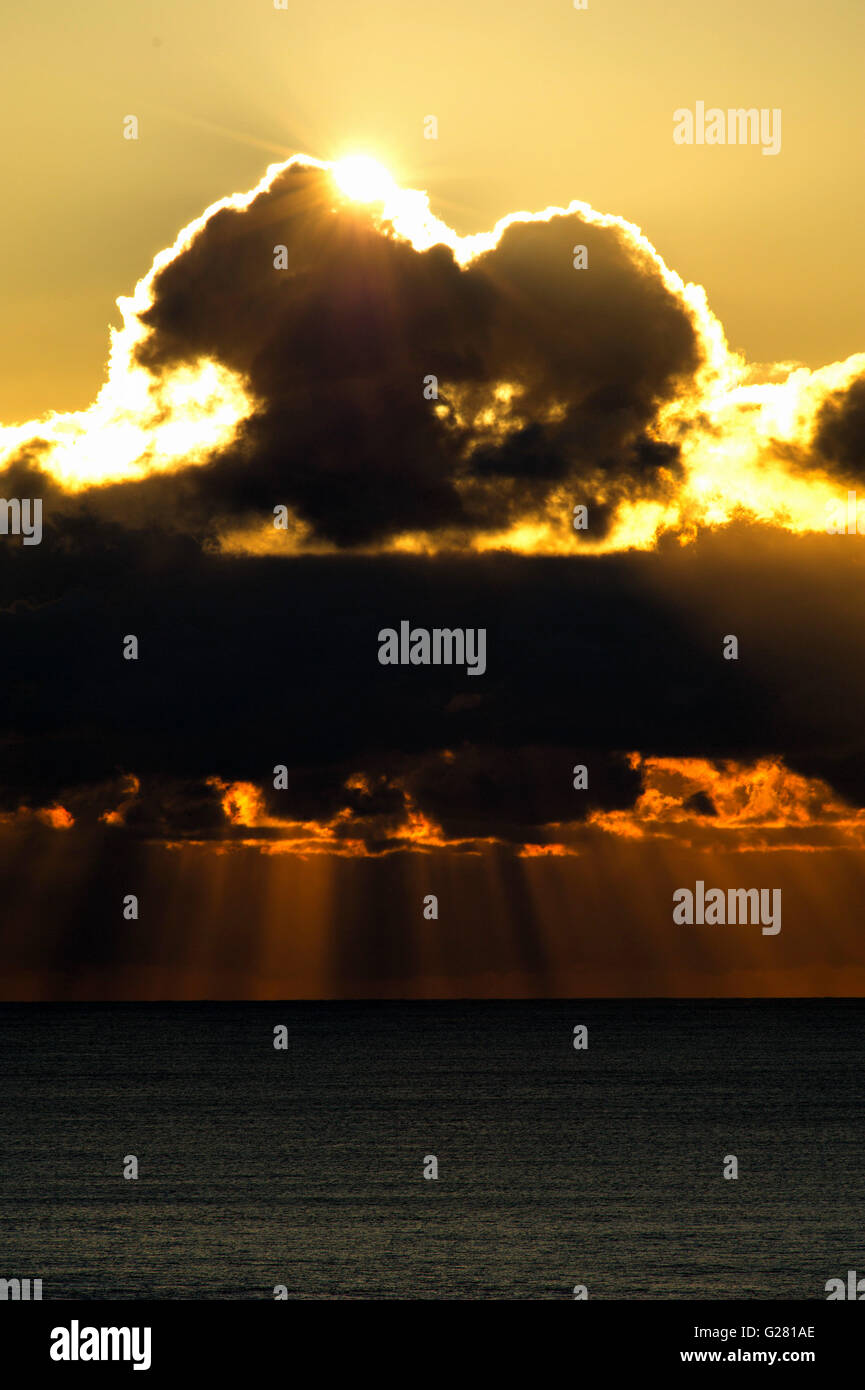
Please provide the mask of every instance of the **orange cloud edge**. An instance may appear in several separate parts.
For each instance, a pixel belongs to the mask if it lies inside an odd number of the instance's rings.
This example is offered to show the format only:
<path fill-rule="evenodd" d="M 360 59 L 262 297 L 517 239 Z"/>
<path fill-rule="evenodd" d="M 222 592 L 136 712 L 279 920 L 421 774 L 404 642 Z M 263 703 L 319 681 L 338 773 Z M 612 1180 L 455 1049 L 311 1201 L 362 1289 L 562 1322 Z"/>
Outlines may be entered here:
<path fill-rule="evenodd" d="M 578 856 L 600 840 L 657 843 L 698 852 L 865 849 L 865 811 L 850 806 L 822 780 L 796 774 L 775 756 L 748 763 L 691 758 L 660 758 L 631 753 L 628 761 L 641 776 L 642 788 L 632 808 L 591 811 L 586 817 L 539 826 L 537 836 L 517 843 L 498 836 L 452 836 L 420 806 L 398 776 L 386 779 L 387 790 L 402 798 L 398 811 L 365 814 L 362 802 L 373 795 L 373 779 L 358 771 L 343 784 L 359 806 L 344 806 L 328 820 L 298 820 L 269 811 L 263 785 L 212 777 L 207 782 L 218 796 L 224 822 L 216 837 L 145 836 L 177 848 L 190 844 L 209 845 L 216 853 L 252 847 L 264 854 L 325 855 L 353 858 L 378 858 L 402 852 L 429 853 L 442 850 L 471 855 L 499 846 L 523 858 Z M 10 827 L 42 826 L 59 833 L 88 828 L 61 800 L 45 807 L 25 807 L 0 815 L 0 824 Z M 140 780 L 130 775 L 121 801 L 99 813 L 98 821 L 110 830 L 124 828 L 140 797 Z"/>

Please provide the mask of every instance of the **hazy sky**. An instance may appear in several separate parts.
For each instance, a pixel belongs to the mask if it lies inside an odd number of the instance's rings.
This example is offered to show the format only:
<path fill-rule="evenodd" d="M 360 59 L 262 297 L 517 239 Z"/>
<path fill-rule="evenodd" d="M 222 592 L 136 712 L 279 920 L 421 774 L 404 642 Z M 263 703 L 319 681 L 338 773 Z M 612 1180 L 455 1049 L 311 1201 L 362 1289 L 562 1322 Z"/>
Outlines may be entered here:
<path fill-rule="evenodd" d="M 861 349 L 863 182 L 863 7 L 854 0 L 736 0 L 723 6 L 668 0 L 660 8 L 634 0 L 591 0 L 585 12 L 564 1 L 524 4 L 453 0 L 413 8 L 391 0 L 360 7 L 352 0 L 274 10 L 271 0 L 140 4 L 78 0 L 73 6 L 17 6 L 0 20 L 5 73 L 0 94 L 4 215 L 0 229 L 0 286 L 6 330 L 0 345 L 0 419 L 8 423 L 50 410 L 86 407 L 101 382 L 115 297 L 129 290 L 177 230 L 217 197 L 253 186 L 269 161 L 300 151 L 325 158 L 359 149 L 377 155 L 402 182 L 430 190 L 433 208 L 461 233 L 484 229 L 508 211 L 582 199 L 638 223 L 673 268 L 703 285 L 734 346 L 756 361 L 797 359 L 816 367 Z M 707 105 L 782 108 L 783 145 L 777 158 L 750 147 L 676 147 L 672 140 L 672 111 L 702 99 Z M 140 140 L 122 139 L 122 120 L 129 113 L 140 118 Z M 438 116 L 439 140 L 423 139 L 423 117 Z"/>

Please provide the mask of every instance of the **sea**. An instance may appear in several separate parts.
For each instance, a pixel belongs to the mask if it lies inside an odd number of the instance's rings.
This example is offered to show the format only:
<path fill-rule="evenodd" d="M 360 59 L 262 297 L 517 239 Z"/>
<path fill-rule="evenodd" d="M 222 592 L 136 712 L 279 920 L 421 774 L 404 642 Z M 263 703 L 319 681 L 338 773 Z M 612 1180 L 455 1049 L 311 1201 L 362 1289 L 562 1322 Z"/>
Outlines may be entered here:
<path fill-rule="evenodd" d="M 521 1300 L 592 1299 L 826 1299 L 825 1282 L 865 1266 L 865 1000 L 782 1000 L 77 1004 L 0 1005 L 0 1278 L 41 1278 L 43 1300 L 471 1299 Z"/>

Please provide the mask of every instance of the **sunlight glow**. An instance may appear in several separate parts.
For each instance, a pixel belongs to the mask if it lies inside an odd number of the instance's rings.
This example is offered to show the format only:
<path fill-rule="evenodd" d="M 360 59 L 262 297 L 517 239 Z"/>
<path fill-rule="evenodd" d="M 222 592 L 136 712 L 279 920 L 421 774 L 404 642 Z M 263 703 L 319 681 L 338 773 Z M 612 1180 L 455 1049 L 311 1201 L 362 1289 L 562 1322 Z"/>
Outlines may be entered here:
<path fill-rule="evenodd" d="M 354 155 L 343 158 L 334 164 L 332 171 L 335 182 L 343 194 L 352 200 L 364 203 L 385 202 L 395 193 L 399 191 L 396 182 L 387 170 L 376 159 L 363 155 Z"/>

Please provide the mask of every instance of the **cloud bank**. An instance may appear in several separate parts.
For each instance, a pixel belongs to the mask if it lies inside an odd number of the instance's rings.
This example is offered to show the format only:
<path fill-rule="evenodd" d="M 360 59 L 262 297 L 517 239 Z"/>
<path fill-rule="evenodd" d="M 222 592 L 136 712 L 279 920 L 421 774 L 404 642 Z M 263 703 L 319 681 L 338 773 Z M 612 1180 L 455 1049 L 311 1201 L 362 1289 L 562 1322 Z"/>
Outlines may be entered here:
<path fill-rule="evenodd" d="M 491 233 L 463 239 L 433 216 L 426 195 L 394 186 L 370 204 L 346 197 L 331 167 L 301 156 L 270 168 L 256 189 L 224 199 L 188 225 L 120 307 L 105 387 L 90 410 L 0 430 L 3 495 L 44 499 L 44 544 L 27 549 L 7 537 L 0 551 L 0 623 L 10 678 L 3 717 L 2 815 L 39 833 L 88 831 L 175 843 L 254 844 L 301 854 L 367 855 L 497 845 L 517 854 L 578 854 L 596 837 L 668 836 L 755 846 L 755 822 L 731 813 L 724 787 L 768 785 L 775 798 L 762 841 L 858 844 L 865 780 L 859 659 L 861 565 L 853 544 L 824 534 L 828 508 L 863 476 L 865 354 L 814 372 L 788 364 L 758 369 L 731 351 L 700 287 L 684 284 L 634 225 L 581 204 L 506 217 Z M 375 661 L 377 630 L 404 620 L 487 627 L 490 665 L 480 691 L 451 672 L 383 671 Z M 740 634 L 743 660 L 730 666 L 719 658 L 724 633 Z M 140 637 L 139 662 L 120 658 L 125 633 Z M 575 792 L 570 768 L 588 766 L 589 787 Z M 273 788 L 274 765 L 290 769 L 287 788 Z M 587 530 L 572 527 L 574 505 L 587 507 Z M 659 791 L 659 767 L 680 780 Z"/>

